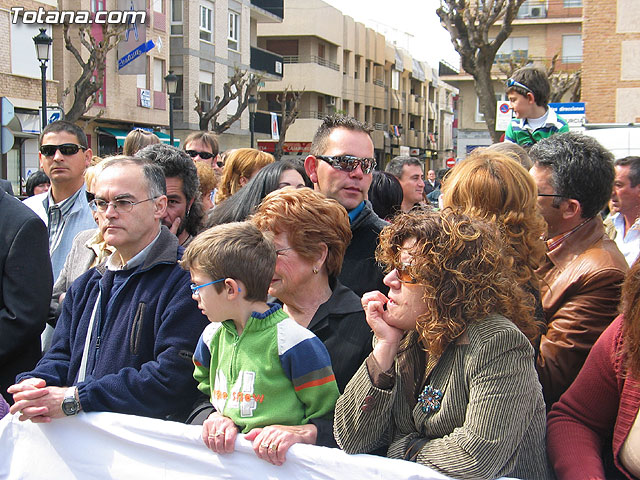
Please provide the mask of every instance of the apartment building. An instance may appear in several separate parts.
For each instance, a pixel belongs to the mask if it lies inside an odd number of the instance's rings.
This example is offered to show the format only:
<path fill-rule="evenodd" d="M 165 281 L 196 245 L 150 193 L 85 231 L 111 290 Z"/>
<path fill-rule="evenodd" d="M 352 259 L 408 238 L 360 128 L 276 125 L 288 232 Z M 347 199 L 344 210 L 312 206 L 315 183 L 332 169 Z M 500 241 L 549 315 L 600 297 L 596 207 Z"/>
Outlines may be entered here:
<path fill-rule="evenodd" d="M 496 61 L 513 59 L 517 62 L 523 59 L 530 61 L 535 65 L 545 66 L 550 65 L 552 59 L 557 53 L 558 57 L 556 71 L 574 72 L 583 66 L 582 46 L 583 0 L 526 0 L 520 8 L 517 17 L 513 22 L 513 29 L 511 35 L 500 48 L 496 57 Z M 444 69 L 441 79 L 459 88 L 457 130 L 455 157 L 462 158 L 478 146 L 485 146 L 492 143 L 484 121 L 484 116 L 480 111 L 472 76 L 463 71 L 457 73 Z M 495 75 L 494 87 L 497 100 L 506 100 L 505 85 L 506 76 L 501 74 L 496 63 L 493 71 Z M 489 33 L 495 35 L 500 27 L 499 21 Z"/>
<path fill-rule="evenodd" d="M 282 78 L 283 66 L 281 57 L 257 46 L 257 26 L 262 23 L 279 24 L 283 18 L 283 0 L 171 0 L 170 41 L 170 67 L 178 77 L 178 91 L 174 100 L 175 127 L 177 136 L 184 138 L 194 130 L 199 130 L 199 117 L 195 109 L 197 95 L 208 109 L 217 95 L 222 95 L 224 85 L 234 73 L 236 68 L 260 76 L 265 83 Z M 221 149 L 227 149 L 249 146 L 249 113 L 246 108 L 239 121 L 235 122 L 227 131 L 220 135 Z M 235 113 L 238 104 L 234 99 L 221 113 L 220 122 Z"/>
<path fill-rule="evenodd" d="M 401 154 L 420 156 L 436 163 L 446 148 L 445 140 L 451 141 L 451 134 L 438 135 L 439 129 L 451 128 L 451 121 L 440 122 L 440 113 L 452 111 L 452 101 L 445 107 L 446 93 L 441 103 L 439 89 L 443 84 L 428 63 L 417 61 L 407 52 L 387 42 L 384 36 L 320 0 L 299 0 L 285 4 L 284 22 L 277 24 L 258 24 L 258 46 L 282 55 L 285 66 L 283 80 L 267 83 L 261 87 L 256 119 L 281 110 L 277 102 L 278 94 L 288 87 L 296 91 L 302 91 L 300 116 L 286 133 L 285 153 L 303 155 L 308 153 L 313 136 L 325 115 L 340 112 L 374 125 L 373 138 L 376 158 L 382 167 L 390 157 Z M 273 149 L 273 142 L 265 135 L 258 135 L 260 148 L 267 150 Z M 456 90 L 448 85 L 450 91 Z"/>
<path fill-rule="evenodd" d="M 584 52 L 582 87 L 582 99 L 585 103 L 587 121 L 591 123 L 640 123 L 640 3 L 636 0 L 584 0 L 583 40 Z"/>

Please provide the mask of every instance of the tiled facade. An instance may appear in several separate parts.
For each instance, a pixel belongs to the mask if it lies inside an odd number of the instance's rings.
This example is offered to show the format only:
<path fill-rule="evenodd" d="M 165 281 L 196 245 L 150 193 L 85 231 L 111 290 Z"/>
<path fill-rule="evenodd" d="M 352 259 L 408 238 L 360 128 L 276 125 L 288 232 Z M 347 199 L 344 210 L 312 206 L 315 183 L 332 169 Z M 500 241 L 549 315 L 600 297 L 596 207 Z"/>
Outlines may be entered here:
<path fill-rule="evenodd" d="M 591 123 L 621 123 L 640 122 L 640 3 L 636 0 L 584 0 L 584 56 L 582 90 L 582 99 L 585 103 L 587 118 Z"/>

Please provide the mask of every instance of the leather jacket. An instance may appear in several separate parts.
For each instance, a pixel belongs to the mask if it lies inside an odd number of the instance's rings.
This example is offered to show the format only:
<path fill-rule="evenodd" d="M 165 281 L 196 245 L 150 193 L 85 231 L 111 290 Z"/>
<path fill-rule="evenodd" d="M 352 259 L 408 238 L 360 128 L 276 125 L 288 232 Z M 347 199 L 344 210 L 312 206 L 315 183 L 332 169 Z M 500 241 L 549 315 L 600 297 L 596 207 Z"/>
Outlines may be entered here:
<path fill-rule="evenodd" d="M 547 252 L 544 262 L 537 271 L 540 280 L 540 289 L 548 330 L 541 338 L 540 351 L 537 361 L 537 368 L 548 410 L 572 383 L 584 363 L 591 348 L 600 335 L 618 314 L 621 286 L 628 267 L 625 259 L 614 242 L 606 236 L 601 218 L 597 215 L 551 251 Z"/>

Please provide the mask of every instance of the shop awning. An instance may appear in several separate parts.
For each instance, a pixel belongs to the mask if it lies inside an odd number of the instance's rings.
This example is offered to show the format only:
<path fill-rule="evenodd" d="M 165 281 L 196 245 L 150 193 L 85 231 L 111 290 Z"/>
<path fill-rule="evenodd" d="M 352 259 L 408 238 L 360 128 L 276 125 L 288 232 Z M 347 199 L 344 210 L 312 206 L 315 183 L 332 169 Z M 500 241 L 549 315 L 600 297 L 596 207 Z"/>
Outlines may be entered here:
<path fill-rule="evenodd" d="M 117 147 L 123 147 L 124 142 L 126 137 L 129 132 L 128 131 L 111 128 L 104 127 L 100 127 L 95 130 L 100 134 L 108 135 L 115 138 L 117 143 Z"/>
<path fill-rule="evenodd" d="M 129 131 L 112 128 L 104 127 L 100 127 L 96 129 L 98 133 L 108 135 L 115 138 L 117 143 L 117 147 L 123 147 L 125 139 Z M 156 131 L 152 131 L 159 138 L 162 143 L 166 144 L 170 144 L 170 136 L 164 133 Z M 180 144 L 180 140 L 174 137 L 174 146 L 179 147 Z"/>
<path fill-rule="evenodd" d="M 170 145 L 170 135 L 168 135 L 164 133 L 156 131 L 152 132 L 158 136 L 162 143 Z M 174 146 L 179 148 L 180 144 L 180 140 L 174 136 Z"/>

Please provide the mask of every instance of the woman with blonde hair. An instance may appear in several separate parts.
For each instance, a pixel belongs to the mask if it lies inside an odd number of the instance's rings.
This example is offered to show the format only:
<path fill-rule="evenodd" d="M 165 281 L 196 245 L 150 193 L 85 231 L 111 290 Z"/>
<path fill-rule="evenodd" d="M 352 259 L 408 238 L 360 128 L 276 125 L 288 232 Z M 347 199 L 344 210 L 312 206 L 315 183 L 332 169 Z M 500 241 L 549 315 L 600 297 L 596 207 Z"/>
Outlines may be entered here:
<path fill-rule="evenodd" d="M 146 146 L 160 143 L 159 137 L 152 132 L 139 128 L 135 128 L 126 135 L 123 147 L 123 155 L 128 156 L 132 156 Z"/>
<path fill-rule="evenodd" d="M 537 208 L 537 187 L 532 177 L 518 162 L 504 154 L 487 149 L 471 152 L 468 157 L 453 168 L 442 184 L 443 198 L 443 205 L 465 214 L 489 220 L 498 224 L 504 236 L 506 245 L 506 254 L 519 284 L 536 297 L 536 319 L 544 323 L 544 315 L 539 297 L 539 283 L 535 271 L 544 257 L 545 245 L 541 238 L 546 230 L 546 223 Z"/>
<path fill-rule="evenodd" d="M 240 148 L 232 151 L 226 158 L 220 183 L 215 198 L 216 205 L 222 202 L 242 188 L 259 170 L 265 166 L 274 162 L 275 160 L 271 154 L 250 148 Z"/>
<path fill-rule="evenodd" d="M 372 327 L 376 342 L 373 351 L 355 374 L 336 404 L 334 434 L 339 446 L 348 453 L 367 453 L 380 446 L 389 445 L 387 456 L 417 462 L 453 478 L 493 479 L 504 476 L 525 479 L 552 479 L 545 451 L 545 406 L 534 363 L 534 350 L 529 340 L 536 335 L 532 299 L 516 282 L 507 257 L 503 253 L 503 240 L 495 223 L 446 210 L 439 212 L 412 212 L 395 217 L 393 223 L 382 230 L 376 258 L 388 268 L 384 282 L 390 289 L 387 297 L 379 291 L 366 293 L 362 298 L 368 324 Z"/>
<path fill-rule="evenodd" d="M 268 194 L 251 220 L 259 229 L 273 234 L 277 255 L 275 271 L 268 293 L 283 305 L 283 309 L 292 319 L 312 332 L 323 342 L 330 356 L 338 388 L 341 392 L 347 383 L 371 350 L 372 333 L 366 322 L 359 297 L 337 279 L 341 269 L 345 252 L 352 236 L 347 212 L 338 202 L 308 188 L 287 187 Z M 276 425 L 267 427 L 260 432 L 262 442 L 278 446 L 275 452 L 255 451 L 262 458 L 276 464 L 283 463 L 288 448 L 295 443 L 305 443 L 336 447 L 331 420 L 317 419 L 306 425 L 288 426 Z"/>

